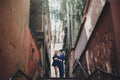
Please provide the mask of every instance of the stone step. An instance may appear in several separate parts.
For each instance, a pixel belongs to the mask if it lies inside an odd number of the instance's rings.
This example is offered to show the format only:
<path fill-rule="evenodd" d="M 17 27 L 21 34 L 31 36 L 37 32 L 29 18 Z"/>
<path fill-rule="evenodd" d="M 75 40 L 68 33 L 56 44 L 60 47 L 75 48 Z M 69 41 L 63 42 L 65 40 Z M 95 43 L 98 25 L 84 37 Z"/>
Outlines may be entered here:
<path fill-rule="evenodd" d="M 37 80 L 78 80 L 80 79 L 74 78 L 40 78 Z"/>

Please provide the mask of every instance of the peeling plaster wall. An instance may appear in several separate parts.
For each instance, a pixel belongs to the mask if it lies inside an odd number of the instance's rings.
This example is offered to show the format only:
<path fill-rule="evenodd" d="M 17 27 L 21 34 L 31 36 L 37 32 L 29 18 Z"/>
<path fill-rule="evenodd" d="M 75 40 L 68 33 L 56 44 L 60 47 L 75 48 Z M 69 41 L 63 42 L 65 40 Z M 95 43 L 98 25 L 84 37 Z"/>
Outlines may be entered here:
<path fill-rule="evenodd" d="M 29 44 L 29 36 L 30 34 L 28 29 L 29 23 L 29 7 L 30 3 L 29 0 L 1 0 L 0 3 L 0 52 L 1 50 L 0 57 L 0 80 L 8 80 L 8 79 L 12 73 L 16 71 L 16 70 L 20 68 L 22 70 L 26 73 L 27 73 L 28 54 L 29 48 L 28 50 Z"/>

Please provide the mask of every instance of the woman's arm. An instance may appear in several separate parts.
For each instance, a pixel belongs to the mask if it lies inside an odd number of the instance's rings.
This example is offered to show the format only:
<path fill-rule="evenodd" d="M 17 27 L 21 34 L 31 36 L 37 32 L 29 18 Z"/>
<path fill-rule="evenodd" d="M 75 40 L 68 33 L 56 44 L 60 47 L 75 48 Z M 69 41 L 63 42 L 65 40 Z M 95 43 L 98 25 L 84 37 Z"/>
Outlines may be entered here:
<path fill-rule="evenodd" d="M 62 61 L 63 60 L 59 59 L 57 58 L 58 57 L 54 58 L 54 60 Z"/>

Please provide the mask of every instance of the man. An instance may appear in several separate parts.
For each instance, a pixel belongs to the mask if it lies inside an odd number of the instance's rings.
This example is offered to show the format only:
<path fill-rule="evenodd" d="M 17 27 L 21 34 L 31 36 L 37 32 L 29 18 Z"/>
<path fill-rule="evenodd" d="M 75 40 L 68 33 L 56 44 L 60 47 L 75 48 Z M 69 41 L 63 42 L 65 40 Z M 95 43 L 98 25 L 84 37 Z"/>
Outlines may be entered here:
<path fill-rule="evenodd" d="M 61 60 L 59 64 L 59 66 L 60 78 L 63 78 L 64 76 L 64 66 L 63 62 L 65 59 L 64 53 L 62 53 L 62 50 L 59 50 L 60 55 L 59 56 L 60 60 Z"/>

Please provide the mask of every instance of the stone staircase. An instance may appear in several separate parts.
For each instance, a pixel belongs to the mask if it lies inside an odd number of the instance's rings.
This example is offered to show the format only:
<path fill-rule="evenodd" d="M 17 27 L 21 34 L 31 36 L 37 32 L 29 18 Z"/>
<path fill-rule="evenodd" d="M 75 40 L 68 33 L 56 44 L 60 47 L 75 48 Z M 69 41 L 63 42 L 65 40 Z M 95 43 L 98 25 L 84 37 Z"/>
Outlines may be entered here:
<path fill-rule="evenodd" d="M 38 78 L 40 79 L 36 79 L 39 80 L 80 80 L 76 78 Z"/>

